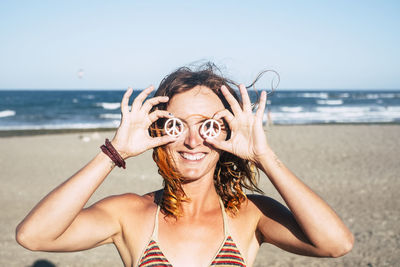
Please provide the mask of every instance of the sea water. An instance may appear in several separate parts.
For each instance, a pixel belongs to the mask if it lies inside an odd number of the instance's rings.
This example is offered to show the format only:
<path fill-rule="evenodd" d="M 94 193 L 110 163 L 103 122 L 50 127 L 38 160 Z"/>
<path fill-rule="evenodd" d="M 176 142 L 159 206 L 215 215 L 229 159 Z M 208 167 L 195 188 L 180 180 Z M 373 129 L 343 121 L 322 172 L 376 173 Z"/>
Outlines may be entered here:
<path fill-rule="evenodd" d="M 124 91 L 113 90 L 0 90 L 0 130 L 64 129 L 117 128 L 120 121 L 120 102 Z M 283 90 L 273 92 L 268 98 L 267 108 L 264 115 L 264 123 L 285 124 L 323 124 L 346 123 L 400 123 L 400 90 L 395 91 L 369 90 L 346 91 L 322 90 Z M 250 91 L 251 99 L 254 103 L 257 99 L 257 92 Z M 136 90 L 133 97 L 139 94 L 141 90 Z"/>

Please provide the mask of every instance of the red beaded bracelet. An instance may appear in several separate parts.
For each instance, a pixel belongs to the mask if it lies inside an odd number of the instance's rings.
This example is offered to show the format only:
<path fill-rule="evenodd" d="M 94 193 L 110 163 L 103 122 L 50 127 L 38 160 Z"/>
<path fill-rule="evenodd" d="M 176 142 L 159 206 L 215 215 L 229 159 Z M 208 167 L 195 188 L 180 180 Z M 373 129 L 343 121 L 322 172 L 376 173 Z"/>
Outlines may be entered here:
<path fill-rule="evenodd" d="M 104 154 L 105 153 L 116 165 L 117 166 L 126 169 L 126 165 L 125 161 L 107 138 L 105 141 L 105 144 L 100 147 Z"/>

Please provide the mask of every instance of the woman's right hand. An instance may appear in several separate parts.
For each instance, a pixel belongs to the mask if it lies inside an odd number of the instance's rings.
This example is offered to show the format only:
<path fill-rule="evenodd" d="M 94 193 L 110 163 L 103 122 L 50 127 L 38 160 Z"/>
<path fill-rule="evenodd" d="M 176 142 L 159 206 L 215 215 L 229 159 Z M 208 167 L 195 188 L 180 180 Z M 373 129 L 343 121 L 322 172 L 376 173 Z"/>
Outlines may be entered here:
<path fill-rule="evenodd" d="M 112 144 L 124 159 L 138 155 L 152 148 L 166 144 L 175 140 L 176 138 L 166 135 L 159 137 L 151 137 L 148 130 L 151 124 L 160 118 L 169 118 L 173 115 L 164 110 L 157 110 L 149 113 L 152 107 L 160 103 L 165 103 L 170 99 L 166 96 L 160 96 L 148 99 L 143 103 L 147 96 L 155 89 L 152 85 L 141 92 L 135 99 L 132 104 L 131 108 L 129 108 L 129 100 L 133 91 L 131 87 L 126 91 L 122 99 L 121 106 L 121 110 L 122 116 L 120 125 L 112 141 Z"/>

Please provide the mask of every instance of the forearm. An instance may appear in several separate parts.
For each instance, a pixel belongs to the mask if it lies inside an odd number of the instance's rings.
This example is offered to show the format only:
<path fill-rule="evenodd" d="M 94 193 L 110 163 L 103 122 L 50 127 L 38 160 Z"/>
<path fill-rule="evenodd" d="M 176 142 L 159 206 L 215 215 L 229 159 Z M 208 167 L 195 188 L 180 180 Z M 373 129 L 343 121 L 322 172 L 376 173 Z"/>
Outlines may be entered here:
<path fill-rule="evenodd" d="M 56 188 L 40 201 L 22 222 L 17 226 L 17 233 L 25 236 L 32 236 L 39 235 L 43 239 L 53 240 L 60 236 L 71 224 L 94 192 L 114 167 L 113 163 L 104 153 L 100 152 L 96 157 L 70 178 Z"/>
<path fill-rule="evenodd" d="M 282 163 L 271 149 L 268 149 L 259 162 L 258 167 L 263 170 L 282 197 L 293 214 L 298 224 L 313 246 L 332 251 L 338 247 L 342 247 L 344 242 L 352 242 L 352 234 L 331 207 L 305 184 L 299 179 Z"/>

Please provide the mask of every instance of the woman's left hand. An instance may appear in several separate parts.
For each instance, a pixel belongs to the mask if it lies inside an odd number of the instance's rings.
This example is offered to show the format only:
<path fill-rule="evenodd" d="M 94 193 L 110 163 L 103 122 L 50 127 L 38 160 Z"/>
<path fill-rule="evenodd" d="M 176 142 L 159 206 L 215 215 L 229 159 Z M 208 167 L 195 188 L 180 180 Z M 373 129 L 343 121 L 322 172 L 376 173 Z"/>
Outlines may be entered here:
<path fill-rule="evenodd" d="M 205 140 L 215 147 L 224 150 L 244 159 L 249 160 L 256 164 L 258 164 L 261 158 L 267 151 L 269 149 L 263 127 L 263 118 L 267 97 L 266 91 L 261 92 L 259 106 L 255 114 L 253 114 L 250 99 L 246 88 L 242 83 L 239 87 L 241 96 L 242 97 L 243 107 L 240 107 L 238 102 L 225 86 L 220 87 L 225 98 L 230 105 L 233 113 L 226 109 L 215 114 L 214 119 L 224 118 L 228 124 L 231 132 L 231 137 L 227 140 L 219 140 L 216 138 L 209 138 Z"/>

